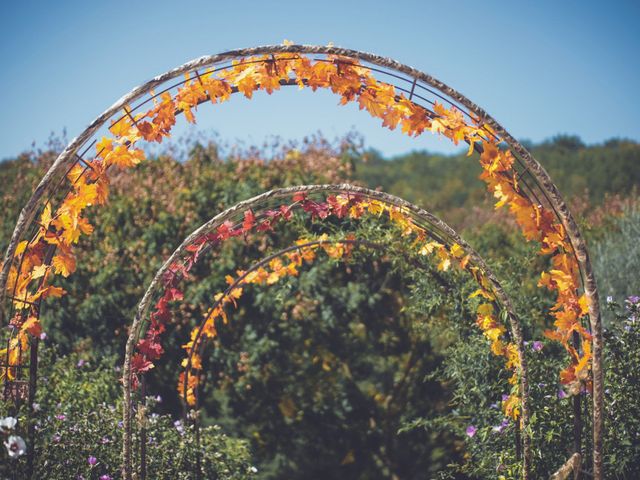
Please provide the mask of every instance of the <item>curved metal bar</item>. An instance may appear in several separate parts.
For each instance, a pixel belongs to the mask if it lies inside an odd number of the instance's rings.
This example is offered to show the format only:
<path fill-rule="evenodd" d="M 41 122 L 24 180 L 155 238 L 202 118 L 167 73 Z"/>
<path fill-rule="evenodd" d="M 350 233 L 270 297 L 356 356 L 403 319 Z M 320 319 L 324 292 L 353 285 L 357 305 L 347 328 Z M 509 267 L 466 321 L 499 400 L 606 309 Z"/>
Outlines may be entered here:
<path fill-rule="evenodd" d="M 124 476 L 131 475 L 131 384 L 132 380 L 131 361 L 135 344 L 148 313 L 151 302 L 161 285 L 161 279 L 173 264 L 181 260 L 187 252 L 187 247 L 206 234 L 215 230 L 226 221 L 239 216 L 249 209 L 258 209 L 267 202 L 274 199 L 292 196 L 297 193 L 328 193 L 354 195 L 374 199 L 388 205 L 400 208 L 416 220 L 417 226 L 428 224 L 427 235 L 433 225 L 442 235 L 433 236 L 448 246 L 458 244 L 469 257 L 469 264 L 475 266 L 484 273 L 498 302 L 503 305 L 507 314 L 512 337 L 516 345 L 521 366 L 523 443 L 523 478 L 527 479 L 530 462 L 529 413 L 527 367 L 522 330 L 520 323 L 510 300 L 497 278 L 485 262 L 466 241 L 444 222 L 427 211 L 398 197 L 382 192 L 346 184 L 339 185 L 312 185 L 275 189 L 241 202 L 217 215 L 190 234 L 173 253 L 156 273 L 139 304 L 127 341 L 123 369 L 124 397 L 124 416 L 125 438 L 123 449 Z"/>
<path fill-rule="evenodd" d="M 126 105 L 137 100 L 154 88 L 185 73 L 198 69 L 209 67 L 219 62 L 254 55 L 285 53 L 336 55 L 352 58 L 408 75 L 454 100 L 492 128 L 522 160 L 552 205 L 574 248 L 577 261 L 584 276 L 583 287 L 589 303 L 589 317 L 593 344 L 592 353 L 593 397 L 593 475 L 596 480 L 603 480 L 602 456 L 604 383 L 602 364 L 603 338 L 597 287 L 586 244 L 575 221 L 559 191 L 546 171 L 524 146 L 508 133 L 506 129 L 485 111 L 459 92 L 434 77 L 391 59 L 368 53 L 331 46 L 289 45 L 273 45 L 245 49 L 233 50 L 216 55 L 204 56 L 191 61 L 154 78 L 125 95 L 99 116 L 77 137 L 72 140 L 59 156 L 36 188 L 31 198 L 22 209 L 5 255 L 4 265 L 0 275 L 0 304 L 4 305 L 5 289 L 9 268 L 19 241 L 32 221 L 41 198 L 50 191 L 55 178 L 74 161 L 78 149 L 116 113 Z M 0 308 L 0 322 L 4 312 Z"/>

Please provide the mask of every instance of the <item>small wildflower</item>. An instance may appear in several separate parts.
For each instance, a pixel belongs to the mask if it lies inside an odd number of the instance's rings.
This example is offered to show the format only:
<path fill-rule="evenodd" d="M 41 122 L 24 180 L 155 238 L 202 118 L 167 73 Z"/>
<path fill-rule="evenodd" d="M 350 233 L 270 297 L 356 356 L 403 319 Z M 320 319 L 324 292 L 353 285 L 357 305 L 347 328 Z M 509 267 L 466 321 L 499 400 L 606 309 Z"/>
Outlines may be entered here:
<path fill-rule="evenodd" d="M 509 424 L 509 420 L 507 419 L 503 419 L 503 421 L 497 426 L 492 427 L 492 431 L 495 433 L 501 433 L 507 428 Z"/>
<path fill-rule="evenodd" d="M 532 345 L 532 349 L 537 352 L 540 352 L 543 348 L 543 343 L 540 341 L 534 341 Z"/>
<path fill-rule="evenodd" d="M 44 332 L 42 332 L 41 334 L 40 332 L 39 338 L 42 342 L 43 341 L 47 339 L 47 334 Z"/>
<path fill-rule="evenodd" d="M 5 447 L 7 448 L 8 454 L 10 458 L 18 458 L 26 453 L 26 443 L 20 436 L 12 435 L 4 442 Z"/>
<path fill-rule="evenodd" d="M 101 476 L 100 475 L 99 480 L 112 480 L 112 477 L 110 475 L 106 474 Z"/>
<path fill-rule="evenodd" d="M 180 420 L 176 420 L 174 423 L 174 425 L 179 433 L 182 435 L 184 434 L 184 427 L 181 421 Z"/>
<path fill-rule="evenodd" d="M 62 421 L 66 420 L 66 415 L 62 414 L 58 414 L 54 417 L 58 420 Z"/>
<path fill-rule="evenodd" d="M 12 417 L 11 415 L 0 420 L 0 432 L 7 432 L 14 429 L 17 423 L 17 422 L 16 418 Z"/>
<path fill-rule="evenodd" d="M 566 392 L 564 390 L 560 389 L 557 394 L 558 399 L 563 399 L 567 397 L 568 396 Z"/>
<path fill-rule="evenodd" d="M 473 425 L 469 425 L 466 430 L 466 435 L 471 438 L 472 437 L 476 434 L 477 430 L 477 428 Z"/>
<path fill-rule="evenodd" d="M 97 463 L 97 458 L 94 456 L 89 456 L 87 460 L 89 465 L 92 467 L 96 465 Z"/>

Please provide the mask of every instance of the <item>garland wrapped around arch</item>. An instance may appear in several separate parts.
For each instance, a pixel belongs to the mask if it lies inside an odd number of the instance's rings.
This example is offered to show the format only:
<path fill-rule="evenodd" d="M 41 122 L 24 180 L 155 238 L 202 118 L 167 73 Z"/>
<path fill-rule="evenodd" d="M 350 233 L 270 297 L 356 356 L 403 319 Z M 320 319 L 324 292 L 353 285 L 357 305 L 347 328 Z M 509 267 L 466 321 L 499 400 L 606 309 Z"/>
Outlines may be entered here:
<path fill-rule="evenodd" d="M 385 217 L 400 237 L 407 238 L 416 254 L 434 257 L 438 270 L 445 271 L 454 266 L 470 274 L 479 286 L 470 298 L 479 297 L 483 300 L 478 306 L 476 323 L 490 343 L 492 353 L 504 359 L 506 369 L 511 372 L 511 392 L 502 404 L 504 415 L 521 424 L 523 449 L 523 478 L 528 478 L 530 455 L 528 388 L 522 329 L 508 297 L 483 259 L 448 225 L 427 211 L 386 193 L 349 185 L 309 185 L 273 190 L 241 202 L 214 217 L 187 237 L 158 271 L 141 300 L 129 334 L 124 364 L 125 408 L 123 421 L 125 426 L 124 465 L 130 472 L 131 452 L 131 390 L 139 384 L 139 376 L 150 370 L 163 353 L 161 338 L 171 317 L 169 303 L 183 298 L 180 282 L 196 264 L 203 253 L 233 238 L 246 238 L 250 235 L 273 230 L 276 225 L 292 220 L 295 213 L 321 221 L 332 218 L 358 220 L 366 216 Z M 195 392 L 199 383 L 197 375 L 189 374 L 201 364 L 200 354 L 195 352 L 204 339 L 213 339 L 217 335 L 216 323 L 220 320 L 226 323 L 225 306 L 236 303 L 242 294 L 242 286 L 254 283 L 274 283 L 283 276 L 295 273 L 305 257 L 312 258 L 315 248 L 322 248 L 331 256 L 343 256 L 349 249 L 320 241 L 296 249 L 286 265 L 279 259 L 248 272 L 238 272 L 238 278 L 228 277 L 231 286 L 214 296 L 215 302 L 198 327 L 192 329 L 191 340 L 184 346 L 187 353 L 178 388 L 188 405 L 195 404 Z M 509 323 L 510 340 L 506 338 L 505 320 Z M 502 320 L 497 311 L 503 311 Z M 346 238 L 345 243 L 356 241 Z"/>
<path fill-rule="evenodd" d="M 540 254 L 550 256 L 551 268 L 541 273 L 539 286 L 554 291 L 556 301 L 549 314 L 554 318 L 554 328 L 544 333 L 547 337 L 562 344 L 568 353 L 569 363 L 560 373 L 560 379 L 572 395 L 593 388 L 594 478 L 602 478 L 603 378 L 601 363 L 602 340 L 597 291 L 586 248 L 576 224 L 548 175 L 535 159 L 489 115 L 456 91 L 432 77 L 388 59 L 340 48 L 287 45 L 241 50 L 195 60 L 135 89 L 103 114 L 64 150 L 44 178 L 23 210 L 7 250 L 0 274 L 0 301 L 8 297 L 12 312 L 8 317 L 13 330 L 7 346 L 0 354 L 7 357 L 7 366 L 0 373 L 8 380 L 15 378 L 18 366 L 28 350 L 29 338 L 40 333 L 40 305 L 46 298 L 63 296 L 65 290 L 51 283 L 56 275 L 70 276 L 76 268 L 74 248 L 80 237 L 94 232 L 86 214 L 89 207 L 106 203 L 109 195 L 109 170 L 126 170 L 142 162 L 146 156 L 140 145 L 143 141 L 159 143 L 170 136 L 178 114 L 183 113 L 188 122 L 195 122 L 195 112 L 201 103 L 220 103 L 228 100 L 232 93 L 241 93 L 249 99 L 258 91 L 274 92 L 287 85 L 316 90 L 324 87 L 339 96 L 341 105 L 356 101 L 361 109 L 382 120 L 382 125 L 414 137 L 428 131 L 444 136 L 455 144 L 468 143 L 470 155 L 478 151 L 482 172 L 481 178 L 497 201 L 496 208 L 508 207 L 526 238 L 540 243 Z M 383 72 L 377 65 L 411 76 L 413 83 L 406 89 L 378 79 L 373 74 Z M 122 114 L 110 124 L 109 131 L 81 153 L 77 150 L 117 112 Z M 156 93 L 152 90 L 184 72 L 185 80 Z M 437 98 L 431 101 L 421 96 L 417 89 L 428 91 Z M 135 106 L 128 105 L 147 93 L 152 97 Z M 91 160 L 83 157 L 94 146 L 95 154 Z M 590 317 L 590 329 L 583 327 L 583 318 Z M 543 193 L 540 199 L 530 182 Z M 429 105 L 417 104 L 419 98 Z"/>

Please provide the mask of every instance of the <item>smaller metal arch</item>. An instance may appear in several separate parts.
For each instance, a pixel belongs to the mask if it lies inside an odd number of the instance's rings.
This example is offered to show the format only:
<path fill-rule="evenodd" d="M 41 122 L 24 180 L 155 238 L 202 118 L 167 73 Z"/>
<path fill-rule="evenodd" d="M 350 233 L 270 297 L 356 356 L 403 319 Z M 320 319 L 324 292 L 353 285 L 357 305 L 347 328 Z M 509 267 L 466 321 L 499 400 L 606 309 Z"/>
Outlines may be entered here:
<path fill-rule="evenodd" d="M 469 264 L 477 267 L 489 282 L 496 299 L 504 308 L 507 315 L 511 334 L 516 346 L 521 367 L 520 372 L 522 391 L 523 479 L 529 479 L 530 458 L 529 417 L 527 368 L 522 328 L 511 301 L 498 280 L 486 263 L 462 237 L 443 221 L 427 211 L 398 197 L 382 192 L 346 184 L 339 185 L 312 185 L 292 187 L 272 190 L 238 203 L 217 215 L 190 234 L 186 238 L 159 269 L 148 287 L 139 305 L 130 329 L 125 349 L 123 372 L 124 419 L 125 437 L 123 444 L 123 475 L 129 480 L 132 474 L 131 457 L 131 441 L 132 375 L 131 362 L 136 342 L 140 335 L 152 301 L 162 285 L 162 278 L 169 271 L 171 266 L 182 259 L 187 252 L 187 247 L 206 234 L 214 231 L 225 222 L 239 219 L 248 210 L 259 210 L 271 200 L 290 197 L 298 193 L 313 194 L 324 193 L 360 196 L 381 202 L 385 204 L 403 209 L 415 221 L 417 226 L 425 228 L 426 232 L 435 239 L 450 247 L 457 243 L 469 257 Z"/>

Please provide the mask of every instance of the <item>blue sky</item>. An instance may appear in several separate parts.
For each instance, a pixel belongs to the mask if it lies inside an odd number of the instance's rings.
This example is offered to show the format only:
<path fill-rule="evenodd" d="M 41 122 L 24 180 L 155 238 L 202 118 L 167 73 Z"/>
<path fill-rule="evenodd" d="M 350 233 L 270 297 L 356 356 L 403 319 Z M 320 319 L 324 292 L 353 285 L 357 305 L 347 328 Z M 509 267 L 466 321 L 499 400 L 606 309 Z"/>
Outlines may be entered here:
<path fill-rule="evenodd" d="M 84 0 L 3 2 L 0 24 L 0 89 L 3 107 L 0 111 L 0 159 L 8 158 L 35 145 L 43 146 L 50 133 L 66 130 L 71 138 L 123 94 L 146 79 L 193 58 L 241 47 L 278 43 L 289 38 L 297 43 L 338 45 L 389 56 L 433 75 L 456 88 L 487 110 L 518 138 L 540 141 L 559 133 L 577 134 L 590 144 L 616 136 L 640 140 L 640 96 L 637 89 L 640 84 L 640 1 L 463 1 L 378 1 L 358 2 L 325 0 L 313 2 L 243 1 L 101 2 Z M 250 101 L 237 96 L 223 106 L 201 106 L 196 131 L 217 136 L 226 143 L 259 144 L 273 135 L 296 140 L 320 130 L 331 139 L 354 129 L 362 133 L 367 145 L 391 156 L 415 149 L 451 152 L 447 142 L 427 134 L 415 140 L 379 127 L 379 122 L 353 107 L 338 107 L 336 96 L 286 89 L 273 95 L 260 94 Z"/>

